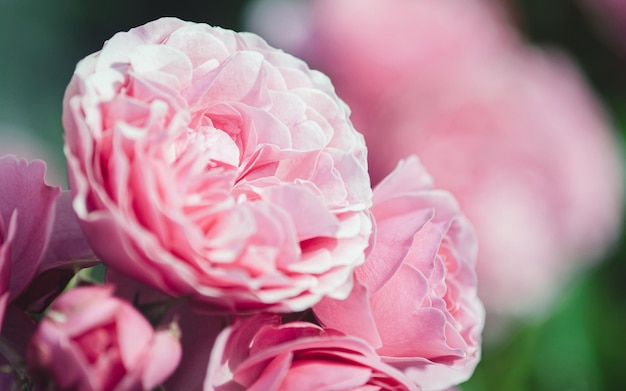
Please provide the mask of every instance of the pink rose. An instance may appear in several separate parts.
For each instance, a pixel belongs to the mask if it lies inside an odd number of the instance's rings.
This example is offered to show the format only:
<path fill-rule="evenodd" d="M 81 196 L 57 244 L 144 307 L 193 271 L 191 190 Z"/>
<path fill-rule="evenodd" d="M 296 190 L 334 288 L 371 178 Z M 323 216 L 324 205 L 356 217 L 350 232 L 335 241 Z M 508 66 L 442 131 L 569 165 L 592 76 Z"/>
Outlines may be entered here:
<path fill-rule="evenodd" d="M 371 199 L 364 141 L 348 120 L 349 108 L 337 98 L 328 78 L 293 57 L 271 47 L 254 35 L 166 18 L 114 36 L 101 50 L 80 62 L 65 95 L 63 120 L 66 132 L 66 150 L 75 210 L 93 248 L 106 264 L 170 295 L 189 295 L 194 301 L 240 311 L 297 311 L 311 306 L 325 296 L 344 298 L 351 290 L 353 269 L 362 263 L 371 227 L 367 212 Z"/>
<path fill-rule="evenodd" d="M 311 2 L 308 18 L 310 37 L 295 51 L 332 77 L 340 96 L 351 105 L 355 126 L 366 136 L 370 172 L 374 185 L 391 172 L 399 159 L 416 153 L 439 187 L 452 192 L 477 231 L 480 251 L 477 263 L 480 295 L 490 313 L 504 316 L 532 314 L 544 309 L 566 280 L 583 262 L 600 254 L 616 236 L 622 214 L 623 186 L 622 163 L 612 127 L 576 68 L 562 55 L 531 49 L 522 44 L 492 1 L 454 1 L 394 0 L 392 7 L 387 0 L 318 0 Z"/>
<path fill-rule="evenodd" d="M 384 361 L 401 369 L 414 381 L 426 390 L 442 389 L 469 379 L 480 357 L 481 332 L 484 324 L 484 310 L 478 297 L 475 267 L 477 245 L 474 233 L 469 223 L 459 211 L 457 203 L 449 193 L 433 189 L 432 180 L 414 156 L 404 162 L 374 189 L 372 213 L 375 221 L 371 250 L 364 264 L 357 269 L 355 287 L 347 300 L 324 299 L 312 309 L 322 325 L 364 339 L 373 346 Z"/>
<path fill-rule="evenodd" d="M 325 330 L 313 324 L 305 322 L 295 322 L 279 325 L 280 317 L 257 316 L 243 321 L 224 330 L 217 339 L 209 365 L 203 391 L 256 390 L 270 391 L 278 390 L 418 390 L 416 386 L 400 372 L 382 362 L 373 350 L 364 341 L 329 330 Z"/>
<path fill-rule="evenodd" d="M 175 369 L 181 357 L 179 340 L 168 330 L 154 331 L 146 319 L 129 304 L 112 296 L 113 286 L 76 287 L 64 294 L 55 301 L 40 324 L 31 342 L 27 357 L 31 372 L 43 383 L 50 383 L 63 390 L 97 391 L 150 390 L 162 383 Z"/>

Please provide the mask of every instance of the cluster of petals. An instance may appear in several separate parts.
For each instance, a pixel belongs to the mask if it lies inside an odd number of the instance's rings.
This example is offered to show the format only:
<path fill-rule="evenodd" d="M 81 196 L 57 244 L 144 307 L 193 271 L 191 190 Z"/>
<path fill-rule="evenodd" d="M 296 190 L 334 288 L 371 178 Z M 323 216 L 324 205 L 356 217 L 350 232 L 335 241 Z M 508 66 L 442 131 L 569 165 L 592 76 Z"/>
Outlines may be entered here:
<path fill-rule="evenodd" d="M 0 321 L 7 310 L 2 329 L 0 364 L 13 370 L 0 376 L 0 387 L 92 391 L 179 390 L 442 390 L 468 379 L 479 359 L 485 311 L 477 294 L 476 260 L 477 237 L 451 193 L 436 189 L 432 179 L 414 155 L 404 160 L 371 191 L 364 137 L 353 127 L 347 105 L 337 97 L 329 78 L 256 36 L 166 17 L 112 37 L 101 50 L 78 63 L 63 100 L 65 147 L 71 192 L 44 184 L 45 164 L 39 160 L 29 164 L 12 156 L 0 157 Z M 106 267 L 106 284 L 97 286 L 75 270 L 101 261 Z M 400 117 L 388 117 L 389 130 L 395 128 Z M 389 80 L 376 85 L 382 95 Z M 371 120 L 384 128 L 375 112 Z"/>
<path fill-rule="evenodd" d="M 112 296 L 113 286 L 92 286 L 75 288 L 60 296 L 49 309 L 33 337 L 28 352 L 28 361 L 31 372 L 44 388 L 49 384 L 63 390 L 98 391 L 150 390 L 159 385 L 173 372 L 180 360 L 181 350 L 177 336 L 168 330 L 154 331 L 146 319 L 129 303 Z"/>
<path fill-rule="evenodd" d="M 109 266 L 173 296 L 190 296 L 193 301 L 212 308 L 242 311 L 297 311 L 310 307 L 326 295 L 337 298 L 346 297 L 352 287 L 353 269 L 363 262 L 371 226 L 367 211 L 372 201 L 363 136 L 352 127 L 347 106 L 338 99 L 328 78 L 292 56 L 269 46 L 258 36 L 165 17 L 111 38 L 100 51 L 79 62 L 64 99 L 65 148 L 76 213 L 95 253 Z"/>
<path fill-rule="evenodd" d="M 386 362 L 404 371 L 406 375 L 425 390 L 440 390 L 469 379 L 480 358 L 481 335 L 484 323 L 484 310 L 478 297 L 475 268 L 477 245 L 475 234 L 467 219 L 462 215 L 454 198 L 447 192 L 435 189 L 431 178 L 420 164 L 416 157 L 410 157 L 375 188 L 372 211 L 375 227 L 370 250 L 365 264 L 356 269 L 355 288 L 346 300 L 324 299 L 313 308 L 316 317 L 324 327 L 366 340 Z"/>
<path fill-rule="evenodd" d="M 440 188 L 451 191 L 478 232 L 480 252 L 477 264 L 480 295 L 490 313 L 503 316 L 527 315 L 545 308 L 568 277 L 586 260 L 596 258 L 617 235 L 623 203 L 623 170 L 615 133 L 600 106 L 572 62 L 563 54 L 526 47 L 508 26 L 506 18 L 495 2 L 480 0 L 457 1 L 393 0 L 393 6 L 382 0 L 314 0 L 301 2 L 301 22 L 308 32 L 289 48 L 331 77 L 340 96 L 352 107 L 354 125 L 366 136 L 371 181 L 376 184 L 392 171 L 397 161 L 415 152 Z M 254 25 L 264 32 L 264 20 L 256 20 Z M 274 23 L 267 30 L 275 31 L 282 25 Z"/>
<path fill-rule="evenodd" d="M 263 315 L 239 321 L 223 331 L 217 338 L 205 380 L 204 391 L 265 390 L 269 391 L 290 390 L 389 390 L 402 391 L 417 390 L 420 389 L 399 371 L 381 361 L 379 357 L 365 341 L 331 330 L 326 330 L 309 322 L 293 322 L 280 325 L 280 317 Z"/>

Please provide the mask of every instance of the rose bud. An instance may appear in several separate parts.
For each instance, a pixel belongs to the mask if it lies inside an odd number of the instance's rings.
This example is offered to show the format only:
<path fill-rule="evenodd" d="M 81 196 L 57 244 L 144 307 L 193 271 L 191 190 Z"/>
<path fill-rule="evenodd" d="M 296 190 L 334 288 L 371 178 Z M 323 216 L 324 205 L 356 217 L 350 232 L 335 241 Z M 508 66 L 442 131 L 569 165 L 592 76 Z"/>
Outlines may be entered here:
<path fill-rule="evenodd" d="M 128 303 L 112 296 L 113 286 L 92 286 L 75 288 L 63 294 L 50 307 L 32 339 L 27 355 L 29 367 L 37 382 L 44 386 L 53 385 L 62 390 L 91 391 L 110 391 L 151 390 L 163 382 L 176 369 L 181 357 L 181 349 L 178 337 L 170 330 L 155 331 L 146 319 Z"/>

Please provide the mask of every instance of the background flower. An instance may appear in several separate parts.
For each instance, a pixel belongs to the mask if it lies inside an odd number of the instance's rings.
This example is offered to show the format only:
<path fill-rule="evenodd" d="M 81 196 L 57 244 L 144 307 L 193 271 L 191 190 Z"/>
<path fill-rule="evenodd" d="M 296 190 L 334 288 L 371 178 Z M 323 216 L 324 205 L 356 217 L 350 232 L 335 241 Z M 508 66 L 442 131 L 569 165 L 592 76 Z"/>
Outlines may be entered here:
<path fill-rule="evenodd" d="M 75 208 L 91 245 L 106 264 L 171 295 L 191 295 L 194 300 L 224 308 L 252 311 L 263 309 L 282 311 L 306 309 L 325 295 L 341 298 L 350 292 L 352 269 L 361 263 L 371 227 L 366 212 L 371 196 L 363 138 L 349 123 L 347 106 L 337 98 L 328 79 L 291 56 L 270 47 L 258 36 L 165 18 L 114 36 L 101 50 L 80 62 L 65 95 L 64 110 L 67 155 Z"/>

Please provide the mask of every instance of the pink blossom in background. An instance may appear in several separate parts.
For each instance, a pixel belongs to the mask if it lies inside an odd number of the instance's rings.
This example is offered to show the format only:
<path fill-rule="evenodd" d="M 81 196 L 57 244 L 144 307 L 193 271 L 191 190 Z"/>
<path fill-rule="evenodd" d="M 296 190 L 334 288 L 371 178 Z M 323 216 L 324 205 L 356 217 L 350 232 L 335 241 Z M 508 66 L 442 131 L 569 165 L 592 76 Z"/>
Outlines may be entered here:
<path fill-rule="evenodd" d="M 218 337 L 209 365 L 203 391 L 256 390 L 270 391 L 277 390 L 419 390 L 414 384 L 399 371 L 381 361 L 374 351 L 365 341 L 330 330 L 324 330 L 318 326 L 305 322 L 292 322 L 280 326 L 280 317 L 262 315 L 241 321 L 226 329 Z"/>
<path fill-rule="evenodd" d="M 389 126 L 395 133 L 386 136 L 365 130 L 374 146 L 384 137 L 387 150 L 371 151 L 371 163 L 381 171 L 386 171 L 393 156 L 417 152 L 431 172 L 438 186 L 453 192 L 477 230 L 480 246 L 478 269 L 481 296 L 489 309 L 496 313 L 531 313 L 545 307 L 569 275 L 585 261 L 597 256 L 617 234 L 622 204 L 622 176 L 620 159 L 603 114 L 584 88 L 579 75 L 567 60 L 559 55 L 531 51 L 502 60 L 501 66 L 454 82 L 445 96 L 421 97 L 420 91 L 409 91 L 396 105 L 372 120 L 372 127 Z M 421 99 L 428 99 L 431 112 L 423 113 L 414 106 Z"/>
<path fill-rule="evenodd" d="M 375 227 L 370 252 L 365 263 L 356 270 L 355 287 L 346 301 L 324 299 L 312 309 L 323 326 L 365 339 L 386 362 L 402 370 L 424 390 L 440 390 L 467 380 L 471 375 L 480 358 L 481 333 L 484 325 L 484 310 L 478 297 L 475 269 L 477 242 L 473 230 L 458 208 L 456 201 L 449 193 L 434 189 L 432 180 L 414 156 L 404 161 L 375 188 L 372 211 Z"/>
<path fill-rule="evenodd" d="M 247 25 L 272 43 L 304 59 L 315 69 L 323 69 L 331 78 L 342 98 L 349 98 L 353 119 L 359 120 L 357 129 L 361 132 L 370 115 L 384 108 L 407 82 L 413 82 L 417 76 L 425 84 L 431 80 L 424 76 L 434 73 L 441 75 L 457 72 L 493 56 L 518 41 L 512 30 L 498 21 L 500 10 L 483 0 L 454 0 L 440 1 L 418 0 L 347 0 L 256 0 L 249 7 Z M 299 25 L 303 31 L 292 35 L 290 25 Z M 284 13 L 290 12 L 288 21 L 278 19 Z M 388 163 L 394 166 L 402 156 Z"/>
<path fill-rule="evenodd" d="M 617 235 L 623 200 L 622 162 L 610 123 L 574 65 L 564 55 L 530 48 L 522 44 L 492 1 L 404 1 L 355 0 L 333 1 L 309 1 L 310 12 L 307 18 L 309 37 L 293 50 L 331 77 L 340 95 L 352 107 L 354 126 L 366 136 L 370 174 L 375 185 L 391 171 L 398 160 L 416 152 L 439 188 L 451 191 L 476 228 L 480 250 L 478 261 L 479 291 L 489 313 L 503 315 L 525 315 L 542 310 L 567 279 L 584 261 L 599 256 Z M 273 28 L 282 24 L 274 19 Z"/>
<path fill-rule="evenodd" d="M 128 303 L 112 296 L 112 285 L 75 288 L 60 296 L 53 304 L 40 324 L 32 340 L 27 355 L 29 367 L 34 375 L 43 383 L 52 382 L 57 388 L 67 390 L 95 390 L 100 391 L 151 390 L 162 383 L 175 369 L 180 360 L 181 352 L 179 341 L 169 330 L 154 331 L 146 319 Z"/>
<path fill-rule="evenodd" d="M 164 18 L 110 38 L 101 51 L 80 61 L 65 96 L 63 121 L 74 208 L 94 251 L 110 266 L 170 295 L 190 295 L 193 301 L 222 309 L 245 311 L 297 311 L 309 307 L 326 295 L 341 299 L 351 290 L 353 269 L 363 262 L 371 226 L 367 211 L 372 200 L 367 168 L 365 143 L 348 119 L 349 109 L 336 95 L 326 75 L 308 69 L 304 62 L 269 46 L 256 35 Z"/>

